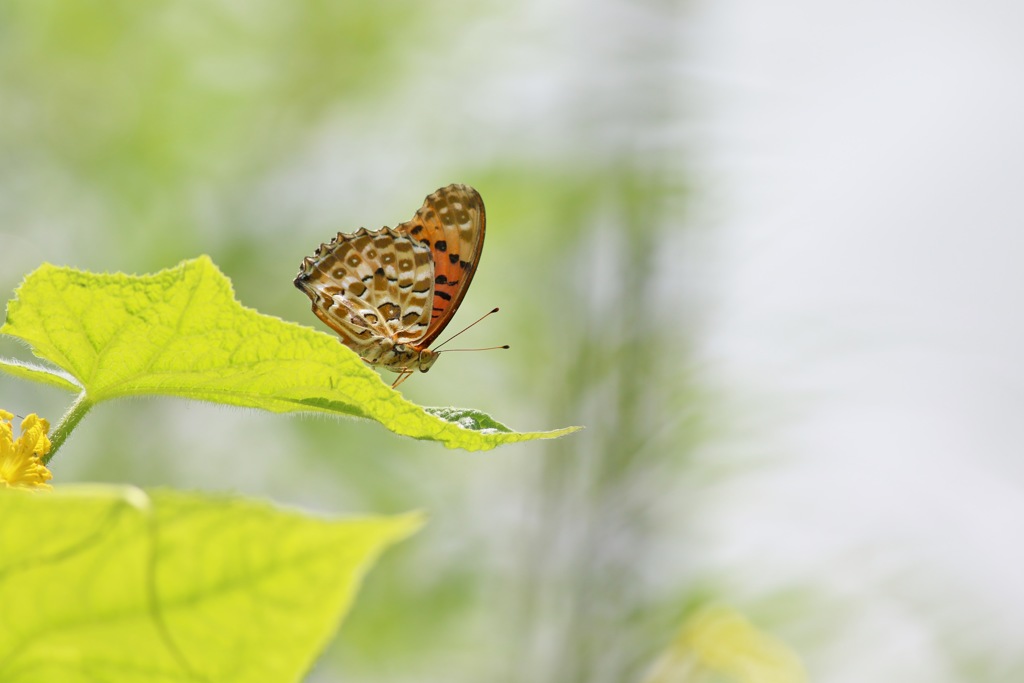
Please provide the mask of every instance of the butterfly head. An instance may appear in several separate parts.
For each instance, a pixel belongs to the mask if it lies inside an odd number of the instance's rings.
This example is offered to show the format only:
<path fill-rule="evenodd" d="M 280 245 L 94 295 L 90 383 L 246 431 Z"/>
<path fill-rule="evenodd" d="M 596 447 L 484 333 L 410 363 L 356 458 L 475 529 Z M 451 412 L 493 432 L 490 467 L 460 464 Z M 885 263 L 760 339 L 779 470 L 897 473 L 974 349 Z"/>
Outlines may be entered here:
<path fill-rule="evenodd" d="M 427 372 L 437 360 L 439 354 L 429 349 L 424 349 L 419 352 L 419 355 L 417 361 L 417 366 L 421 372 Z"/>
<path fill-rule="evenodd" d="M 422 372 L 427 372 L 437 360 L 439 353 L 428 349 L 417 349 L 405 343 L 394 344 L 391 340 L 380 340 L 376 346 L 369 349 L 369 353 L 363 356 L 364 360 L 372 365 L 382 366 L 394 372 L 407 373 L 417 369 Z"/>

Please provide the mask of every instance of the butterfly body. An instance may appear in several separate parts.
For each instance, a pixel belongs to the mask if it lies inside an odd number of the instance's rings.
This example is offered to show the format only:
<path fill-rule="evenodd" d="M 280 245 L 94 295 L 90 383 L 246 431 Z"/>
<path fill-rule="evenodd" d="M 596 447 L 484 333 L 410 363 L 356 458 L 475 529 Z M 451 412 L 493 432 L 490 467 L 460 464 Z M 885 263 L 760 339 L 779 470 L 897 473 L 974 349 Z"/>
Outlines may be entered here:
<path fill-rule="evenodd" d="M 313 312 L 366 362 L 401 374 L 400 381 L 414 370 L 428 371 L 438 356 L 428 348 L 451 319 L 465 295 L 479 261 L 485 230 L 485 215 L 482 199 L 472 187 L 452 184 L 429 195 L 412 220 L 391 228 L 369 231 L 363 228 L 353 233 L 341 233 L 304 260 L 293 283 L 311 299 Z"/>

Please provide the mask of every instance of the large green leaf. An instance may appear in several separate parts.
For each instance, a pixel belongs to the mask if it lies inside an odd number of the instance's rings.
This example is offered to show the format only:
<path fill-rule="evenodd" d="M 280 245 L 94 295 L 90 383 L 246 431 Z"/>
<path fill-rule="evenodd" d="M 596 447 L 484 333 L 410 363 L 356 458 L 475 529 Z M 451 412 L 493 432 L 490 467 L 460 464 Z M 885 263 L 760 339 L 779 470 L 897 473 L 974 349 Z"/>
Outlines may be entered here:
<path fill-rule="evenodd" d="M 418 515 L 341 520 L 319 518 L 253 501 L 160 491 L 148 493 L 129 487 L 65 487 L 49 494 L 0 489 L 0 659 L 0 680 L 9 683 L 82 683 L 100 681 L 291 683 L 302 679 L 332 636 L 349 607 L 362 577 L 384 548 L 412 534 L 421 525 Z"/>
<path fill-rule="evenodd" d="M 59 366 L 83 386 L 91 403 L 117 398 L 150 394 L 175 396 L 282 412 L 320 412 L 374 419 L 398 434 L 439 441 L 449 447 L 480 450 L 507 443 L 560 436 L 575 428 L 544 432 L 515 433 L 482 413 L 444 409 L 426 410 L 407 401 L 332 336 L 245 308 L 236 301 L 229 281 L 208 258 L 202 257 L 152 275 L 96 274 L 45 264 L 28 276 L 8 304 L 7 319 L 0 332 L 26 341 L 37 356 Z M 11 365 L 0 363 L 0 370 L 10 371 Z M 19 369 L 20 376 L 32 375 Z"/>

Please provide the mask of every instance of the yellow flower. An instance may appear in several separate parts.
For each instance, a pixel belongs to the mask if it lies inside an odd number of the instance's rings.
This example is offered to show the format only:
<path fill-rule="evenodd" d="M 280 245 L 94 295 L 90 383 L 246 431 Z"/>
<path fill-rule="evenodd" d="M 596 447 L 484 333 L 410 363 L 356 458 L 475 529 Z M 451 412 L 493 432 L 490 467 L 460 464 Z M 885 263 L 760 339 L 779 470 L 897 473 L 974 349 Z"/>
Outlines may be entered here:
<path fill-rule="evenodd" d="M 28 415 L 21 423 L 21 436 L 14 440 L 11 421 L 14 416 L 6 411 L 0 409 L 0 487 L 35 489 L 53 489 L 47 482 L 53 476 L 40 459 L 50 451 L 51 443 L 47 435 L 49 428 L 49 422 L 33 414 Z"/>

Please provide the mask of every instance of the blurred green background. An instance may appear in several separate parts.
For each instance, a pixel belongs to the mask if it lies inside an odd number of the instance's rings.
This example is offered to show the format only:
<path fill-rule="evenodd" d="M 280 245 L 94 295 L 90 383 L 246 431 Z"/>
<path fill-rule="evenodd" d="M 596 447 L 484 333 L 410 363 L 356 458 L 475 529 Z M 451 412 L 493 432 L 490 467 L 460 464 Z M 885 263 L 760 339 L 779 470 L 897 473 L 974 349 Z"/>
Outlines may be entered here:
<path fill-rule="evenodd" d="M 243 305 L 323 330 L 291 282 L 301 259 L 337 232 L 407 221 L 428 193 L 453 181 L 476 186 L 486 202 L 489 229 L 480 267 L 452 330 L 498 305 L 502 311 L 463 337 L 467 345 L 511 344 L 511 351 L 451 355 L 401 387 L 418 404 L 472 406 L 524 431 L 585 424 L 586 431 L 560 440 L 472 455 L 396 438 L 371 423 L 277 416 L 163 399 L 105 405 L 90 415 L 52 465 L 57 483 L 94 480 L 239 492 L 329 513 L 386 513 L 422 509 L 431 517 L 426 531 L 384 557 L 310 681 L 585 683 L 640 681 L 695 603 L 723 599 L 799 651 L 822 680 L 936 680 L 994 680 L 1021 667 L 1021 660 L 958 638 L 957 619 L 934 622 L 929 601 L 951 587 L 943 583 L 879 631 L 928 634 L 933 647 L 911 646 L 911 662 L 942 652 L 934 666 L 904 666 L 903 651 L 887 651 L 878 670 L 861 664 L 875 646 L 871 637 L 844 638 L 859 594 L 833 586 L 815 561 L 788 575 L 785 561 L 760 572 L 764 549 L 814 557 L 825 544 L 799 544 L 800 497 L 783 492 L 760 500 L 758 484 L 789 454 L 785 446 L 757 444 L 756 430 L 808 406 L 778 399 L 764 375 L 715 379 L 716 360 L 730 352 L 706 332 L 723 305 L 716 265 L 730 242 L 741 260 L 755 257 L 793 214 L 751 239 L 726 232 L 730 201 L 719 194 L 726 175 L 753 206 L 749 169 L 786 167 L 786 160 L 744 140 L 790 134 L 817 118 L 806 91 L 784 89 L 796 117 L 779 116 L 776 100 L 763 110 L 785 124 L 768 131 L 713 117 L 737 91 L 761 93 L 773 83 L 757 61 L 796 35 L 816 43 L 777 71 L 813 68 L 832 38 L 800 25 L 804 3 L 790 3 L 770 35 L 744 13 L 753 5 L 673 2 L 358 2 L 0 0 L 0 291 L 8 293 L 42 261 L 99 271 L 151 272 L 206 252 L 232 280 Z M 56 420 L 69 402 L 65 395 L 0 376 L 0 406 Z M 709 44 L 755 43 L 747 81 L 733 80 L 728 59 L 708 58 Z M 858 574 L 872 596 L 913 579 L 916 570 L 890 572 Z M 794 327 L 767 325 L 777 349 L 821 329 L 804 319 Z M 751 543 L 725 544 L 728 513 L 739 509 Z M 797 248 L 778 273 L 783 280 L 816 258 Z M 804 18 L 812 27 L 842 33 L 842 14 Z M 828 497 L 836 483 L 812 478 L 798 487 Z M 708 152 L 729 136 L 742 161 Z M 775 527 L 760 527 L 759 513 L 785 508 Z M 826 333 L 845 354 L 847 338 L 826 323 Z M 774 297 L 774 272 L 752 288 Z M 27 351 L 6 340 L 0 352 L 28 359 Z M 841 253 L 853 231 L 819 251 Z M 817 288 L 814 272 L 799 287 Z M 762 339 L 733 331 L 746 344 Z"/>
<path fill-rule="evenodd" d="M 685 175 L 668 135 L 677 90 L 663 86 L 676 51 L 671 33 L 677 7 L 656 5 L 632 10 L 644 24 L 617 35 L 554 34 L 557 8 L 534 7 L 537 17 L 500 3 L 198 2 L 0 2 L 2 282 L 6 292 L 42 260 L 100 271 L 151 272 L 205 252 L 233 279 L 239 300 L 260 311 L 322 328 L 291 281 L 301 259 L 338 231 L 407 221 L 429 192 L 452 181 L 475 185 L 487 203 L 489 231 L 480 269 L 454 329 L 498 305 L 503 311 L 473 331 L 471 345 L 511 344 L 512 351 L 449 355 L 430 373 L 405 384 L 406 396 L 428 405 L 472 405 L 524 430 L 585 423 L 589 431 L 568 440 L 471 455 L 395 438 L 372 424 L 289 418 L 166 401 L 111 405 L 89 417 L 54 470 L 58 481 L 97 480 L 234 490 L 328 512 L 379 513 L 423 509 L 432 517 L 428 530 L 384 560 L 312 680 L 415 681 L 559 680 L 621 680 L 637 677 L 672 637 L 686 603 L 684 585 L 650 588 L 641 579 L 658 523 L 645 480 L 672 480 L 684 470 L 691 398 L 683 382 L 686 339 L 651 336 L 650 317 L 664 317 L 666 292 L 654 292 L 656 243 L 683 199 Z M 10 408 L 58 417 L 67 398 L 1 379 Z M 675 360 L 656 384 L 651 382 L 654 357 L 668 351 Z"/>

